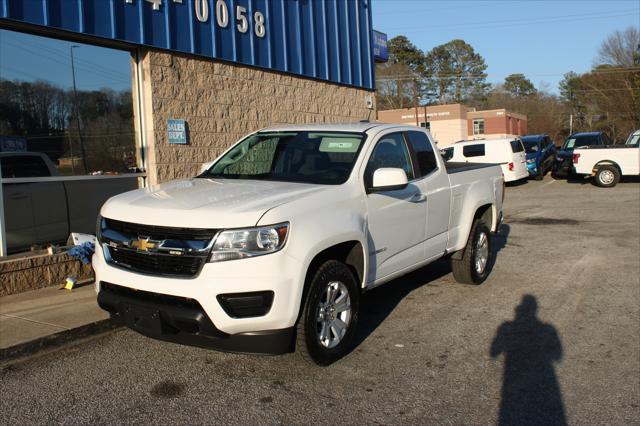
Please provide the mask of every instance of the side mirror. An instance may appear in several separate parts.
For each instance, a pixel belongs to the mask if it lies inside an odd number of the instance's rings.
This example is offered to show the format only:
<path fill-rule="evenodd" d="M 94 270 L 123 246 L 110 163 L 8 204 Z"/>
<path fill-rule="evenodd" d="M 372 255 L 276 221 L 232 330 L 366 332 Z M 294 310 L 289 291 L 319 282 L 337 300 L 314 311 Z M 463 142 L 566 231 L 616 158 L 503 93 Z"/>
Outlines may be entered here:
<path fill-rule="evenodd" d="M 388 191 L 403 189 L 408 185 L 408 182 L 406 174 L 404 170 L 400 168 L 380 168 L 374 171 L 371 192 Z"/>
<path fill-rule="evenodd" d="M 199 174 L 201 174 L 208 170 L 213 164 L 215 162 L 211 161 L 209 162 L 207 162 L 201 165 L 200 169 Z"/>

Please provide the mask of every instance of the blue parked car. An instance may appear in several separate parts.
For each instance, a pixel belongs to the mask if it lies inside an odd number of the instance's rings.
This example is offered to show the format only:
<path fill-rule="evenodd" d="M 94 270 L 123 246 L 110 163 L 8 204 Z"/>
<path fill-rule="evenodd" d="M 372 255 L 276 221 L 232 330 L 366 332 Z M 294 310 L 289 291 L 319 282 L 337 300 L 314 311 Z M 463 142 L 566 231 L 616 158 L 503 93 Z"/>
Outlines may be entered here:
<path fill-rule="evenodd" d="M 529 175 L 537 180 L 541 180 L 547 172 L 551 170 L 553 166 L 556 149 L 555 145 L 549 136 L 545 134 L 541 134 L 539 135 L 528 135 L 521 137 L 522 142 L 525 148 L 526 156 L 526 161 Z"/>

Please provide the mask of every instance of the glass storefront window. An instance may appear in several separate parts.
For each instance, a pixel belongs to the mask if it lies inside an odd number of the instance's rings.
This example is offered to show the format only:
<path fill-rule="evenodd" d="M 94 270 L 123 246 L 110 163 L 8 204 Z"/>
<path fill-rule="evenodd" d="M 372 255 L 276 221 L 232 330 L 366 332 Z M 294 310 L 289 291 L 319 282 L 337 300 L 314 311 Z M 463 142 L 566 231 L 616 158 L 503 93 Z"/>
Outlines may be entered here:
<path fill-rule="evenodd" d="M 54 245 L 65 245 L 71 232 L 94 234 L 96 217 L 101 206 L 109 197 L 138 187 L 137 168 L 137 153 L 133 111 L 131 52 L 66 41 L 7 30 L 0 30 L 0 162 L 2 185 L 4 240 L 8 255 Z"/>

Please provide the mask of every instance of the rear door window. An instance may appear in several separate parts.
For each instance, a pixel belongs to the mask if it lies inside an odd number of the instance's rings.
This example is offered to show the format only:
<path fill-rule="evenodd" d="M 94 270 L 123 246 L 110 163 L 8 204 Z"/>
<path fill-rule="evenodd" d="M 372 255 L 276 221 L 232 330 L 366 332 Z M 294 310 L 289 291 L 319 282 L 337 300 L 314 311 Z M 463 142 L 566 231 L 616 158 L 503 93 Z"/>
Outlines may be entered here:
<path fill-rule="evenodd" d="M 512 151 L 514 153 L 522 152 L 524 151 L 524 147 L 521 141 L 519 140 L 514 140 L 510 142 Z"/>
<path fill-rule="evenodd" d="M 437 168 L 437 164 L 435 154 L 432 146 L 428 139 L 426 134 L 422 132 L 412 131 L 407 132 L 409 142 L 413 151 L 416 156 L 418 164 L 418 170 L 416 170 L 416 177 L 421 177 L 429 174 Z"/>
<path fill-rule="evenodd" d="M 467 145 L 463 146 L 463 156 L 466 157 L 478 157 L 485 156 L 485 144 L 475 144 L 471 145 Z"/>

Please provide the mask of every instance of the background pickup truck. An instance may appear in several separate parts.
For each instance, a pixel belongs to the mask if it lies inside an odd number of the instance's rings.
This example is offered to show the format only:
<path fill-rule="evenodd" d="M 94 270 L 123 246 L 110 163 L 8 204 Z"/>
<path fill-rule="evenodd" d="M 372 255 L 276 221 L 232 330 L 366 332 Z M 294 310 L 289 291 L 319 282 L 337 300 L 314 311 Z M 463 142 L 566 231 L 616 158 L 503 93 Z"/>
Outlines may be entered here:
<path fill-rule="evenodd" d="M 575 149 L 573 155 L 573 165 L 576 174 L 589 175 L 593 176 L 593 183 L 598 186 L 603 187 L 612 187 L 617 184 L 621 176 L 636 176 L 640 175 L 640 130 L 636 130 L 630 136 L 625 144 L 601 146 L 597 145 L 581 147 Z"/>
<path fill-rule="evenodd" d="M 94 234 L 96 220 L 100 207 L 111 196 L 138 188 L 137 176 L 91 176 L 59 177 L 53 162 L 43 153 L 19 152 L 17 153 L 0 153 L 0 166 L 2 170 L 2 184 L 7 244 L 8 253 L 14 253 L 26 250 L 35 245 L 65 243 L 71 232 Z"/>
<path fill-rule="evenodd" d="M 297 348 L 304 357 L 324 366 L 347 354 L 356 331 L 361 293 L 443 257 L 450 255 L 454 277 L 462 283 L 480 284 L 488 277 L 493 259 L 491 233 L 499 228 L 505 184 L 498 165 L 444 163 L 428 133 L 415 127 L 361 123 L 349 125 L 317 125 L 274 127 L 261 130 L 239 141 L 196 178 L 170 182 L 116 196 L 102 207 L 94 265 L 99 306 L 124 320 L 128 326 L 148 336 L 175 342 L 239 352 L 285 353 Z"/>

